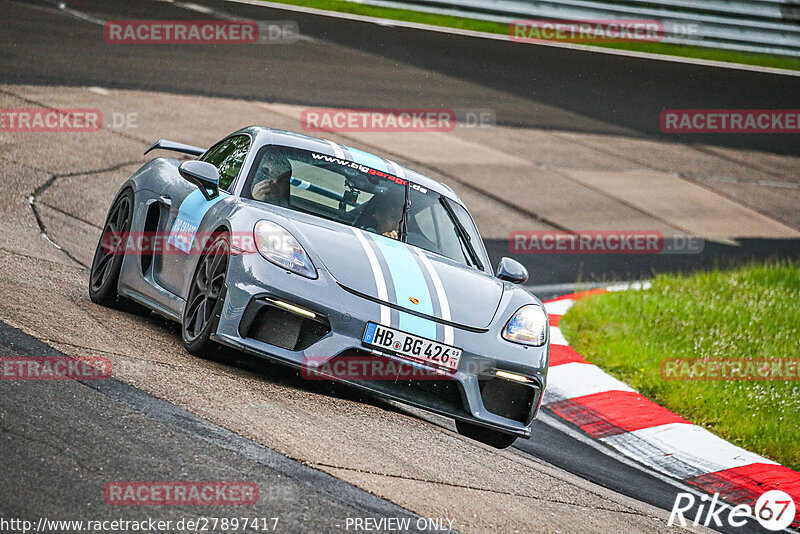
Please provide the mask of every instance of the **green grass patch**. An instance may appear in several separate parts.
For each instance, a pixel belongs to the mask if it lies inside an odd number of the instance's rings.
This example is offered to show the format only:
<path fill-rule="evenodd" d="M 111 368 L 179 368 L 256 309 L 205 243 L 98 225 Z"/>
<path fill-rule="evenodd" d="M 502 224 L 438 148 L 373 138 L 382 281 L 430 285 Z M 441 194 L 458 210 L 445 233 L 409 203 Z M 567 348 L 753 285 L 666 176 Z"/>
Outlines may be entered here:
<path fill-rule="evenodd" d="M 417 11 L 373 6 L 342 0 L 269 0 L 285 4 L 360 15 L 460 29 L 502 34 L 507 35 L 509 29 L 507 24 L 462 17 L 421 12 Z M 590 46 L 629 50 L 659 54 L 736 63 L 793 70 L 800 70 L 800 58 L 763 54 L 755 54 L 684 45 L 646 42 L 647 43 L 604 43 Z"/>
<path fill-rule="evenodd" d="M 800 381 L 675 381 L 662 379 L 660 366 L 662 359 L 683 358 L 751 358 L 755 359 L 800 358 L 800 265 L 783 262 L 683 276 L 658 275 L 649 290 L 613 292 L 579 300 L 562 319 L 559 325 L 572 346 L 589 361 L 630 385 L 647 397 L 739 446 L 796 470 L 800 469 Z"/>

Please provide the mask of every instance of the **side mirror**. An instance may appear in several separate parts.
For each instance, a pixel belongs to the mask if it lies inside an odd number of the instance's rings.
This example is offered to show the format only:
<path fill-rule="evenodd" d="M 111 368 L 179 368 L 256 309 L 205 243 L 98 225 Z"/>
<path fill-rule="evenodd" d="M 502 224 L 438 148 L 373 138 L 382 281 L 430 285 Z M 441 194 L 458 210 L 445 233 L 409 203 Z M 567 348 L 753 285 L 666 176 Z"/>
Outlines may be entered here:
<path fill-rule="evenodd" d="M 503 257 L 500 261 L 496 273 L 496 277 L 502 280 L 517 284 L 523 283 L 528 280 L 529 276 L 527 269 L 520 262 L 508 257 Z"/>
<path fill-rule="evenodd" d="M 181 176 L 188 181 L 198 186 L 198 187 L 203 194 L 206 200 L 211 200 L 219 195 L 219 174 L 217 168 L 210 163 L 196 160 L 182 162 L 178 169 Z"/>

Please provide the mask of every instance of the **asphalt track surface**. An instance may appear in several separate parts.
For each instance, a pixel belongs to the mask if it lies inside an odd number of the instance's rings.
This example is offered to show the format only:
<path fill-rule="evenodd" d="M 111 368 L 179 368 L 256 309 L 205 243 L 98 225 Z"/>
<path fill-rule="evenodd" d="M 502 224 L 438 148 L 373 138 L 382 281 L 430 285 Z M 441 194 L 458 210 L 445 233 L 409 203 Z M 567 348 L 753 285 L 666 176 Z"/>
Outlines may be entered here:
<path fill-rule="evenodd" d="M 297 19 L 304 34 L 319 42 L 336 44 L 325 48 L 329 55 L 311 54 L 304 46 L 228 47 L 163 48 L 143 46 L 118 52 L 91 38 L 98 29 L 75 20 L 68 31 L 48 31 L 53 4 L 32 2 L 46 11 L 19 8 L 13 1 L 0 7 L 4 19 L 17 21 L 0 28 L 4 48 L 0 71 L 2 82 L 63 85 L 93 85 L 321 105 L 352 106 L 481 107 L 486 103 L 480 94 L 459 91 L 458 79 L 467 78 L 492 90 L 501 89 L 525 101 L 495 106 L 499 123 L 631 135 L 656 135 L 658 112 L 665 107 L 754 108 L 769 100 L 771 107 L 796 107 L 799 79 L 581 53 L 560 49 L 511 47 L 507 44 L 431 34 L 279 11 L 267 15 L 270 20 Z M 149 471 L 161 479 L 184 460 L 205 466 L 219 478 L 234 472 L 258 473 L 271 488 L 285 474 L 267 507 L 298 513 L 286 517 L 291 531 L 311 529 L 331 530 L 331 523 L 313 524 L 321 514 L 403 515 L 407 512 L 309 468 L 304 468 L 250 441 L 215 428 L 216 438 L 195 439 L 210 423 L 117 381 L 102 391 L 69 383 L 57 388 L 36 390 L 4 385 L 4 399 L 14 398 L 14 403 L 4 403 L 4 453 L 4 460 L 18 485 L 5 485 L 0 513 L 41 516 L 42 499 L 22 482 L 31 480 L 25 465 L 81 435 L 87 439 L 76 447 L 89 457 L 101 433 L 111 450 L 132 450 L 116 458 L 129 478 L 145 478 Z M 615 460 L 548 423 L 536 422 L 533 440 L 517 443 L 520 450 L 628 496 L 667 510 L 674 500 L 676 487 Z M 83 2 L 74 6 L 99 18 L 196 18 L 186 10 L 164 3 Z M 55 460 L 35 475 L 39 487 L 77 487 L 69 468 L 80 461 L 58 453 Z M 785 137 L 719 138 L 720 145 L 767 149 L 777 153 L 797 153 L 799 147 Z M 22 354 L 48 350 L 31 338 L 3 324 L 0 330 L 4 354 Z M 263 9 L 209 2 L 218 10 L 231 10 L 241 17 L 264 18 Z M 30 411 L 35 402 L 43 409 L 64 410 L 59 425 L 37 419 Z M 366 52 L 396 63 L 396 71 L 378 70 L 363 60 Z M 442 74 L 436 84 L 415 75 L 409 64 Z M 126 421 L 133 411 L 132 423 L 121 425 L 100 415 L 113 411 Z M 49 507 L 68 506 L 58 491 L 51 490 Z M 241 368 L 258 367 L 257 362 L 239 361 Z M 47 440 L 35 437 L 49 428 Z M 78 491 L 74 503 L 83 502 Z M 557 78 L 560 83 L 540 83 Z M 179 471 L 187 479 L 192 472 Z M 138 465 L 146 457 L 151 463 Z"/>
<path fill-rule="evenodd" d="M 327 474 L 298 463 L 127 384 L 113 379 L 31 384 L 0 381 L 0 397 L 14 401 L 3 405 L 2 436 L 3 489 L 0 515 L 5 518 L 38 516 L 102 521 L 118 519 L 121 513 L 112 506 L 103 506 L 97 487 L 110 480 L 242 480 L 244 475 L 259 486 L 259 506 L 214 506 L 211 513 L 191 506 L 164 506 L 155 511 L 146 507 L 132 507 L 124 513 L 127 520 L 142 521 L 153 517 L 164 521 L 197 520 L 202 516 L 268 518 L 267 525 L 283 532 L 338 532 L 348 517 L 399 517 L 415 521 L 420 517 Z M 10 326 L 0 322 L 0 348 L 6 356 L 64 356 L 60 352 Z M 35 503 L 35 514 L 31 514 L 31 503 Z"/>

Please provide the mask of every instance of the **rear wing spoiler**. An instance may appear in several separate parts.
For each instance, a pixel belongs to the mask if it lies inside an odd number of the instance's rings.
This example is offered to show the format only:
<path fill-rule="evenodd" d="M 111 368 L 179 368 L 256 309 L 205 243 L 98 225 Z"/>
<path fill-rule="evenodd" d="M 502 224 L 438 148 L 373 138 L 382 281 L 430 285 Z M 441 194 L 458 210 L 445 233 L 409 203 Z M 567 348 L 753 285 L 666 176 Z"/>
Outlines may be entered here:
<path fill-rule="evenodd" d="M 196 156 L 200 156 L 206 152 L 206 149 L 201 148 L 177 142 L 161 139 L 145 151 L 144 154 L 151 152 L 152 150 L 161 149 L 183 153 Z"/>

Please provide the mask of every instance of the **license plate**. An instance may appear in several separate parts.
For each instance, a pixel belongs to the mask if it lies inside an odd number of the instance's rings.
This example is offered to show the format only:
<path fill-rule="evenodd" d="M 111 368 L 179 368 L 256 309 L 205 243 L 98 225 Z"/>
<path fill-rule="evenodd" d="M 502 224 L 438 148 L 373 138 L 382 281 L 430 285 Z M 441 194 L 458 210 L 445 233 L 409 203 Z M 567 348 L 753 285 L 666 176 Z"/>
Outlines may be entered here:
<path fill-rule="evenodd" d="M 407 359 L 442 369 L 455 374 L 462 353 L 460 349 L 395 329 L 369 322 L 366 328 L 362 340 L 365 345 L 388 351 Z"/>

